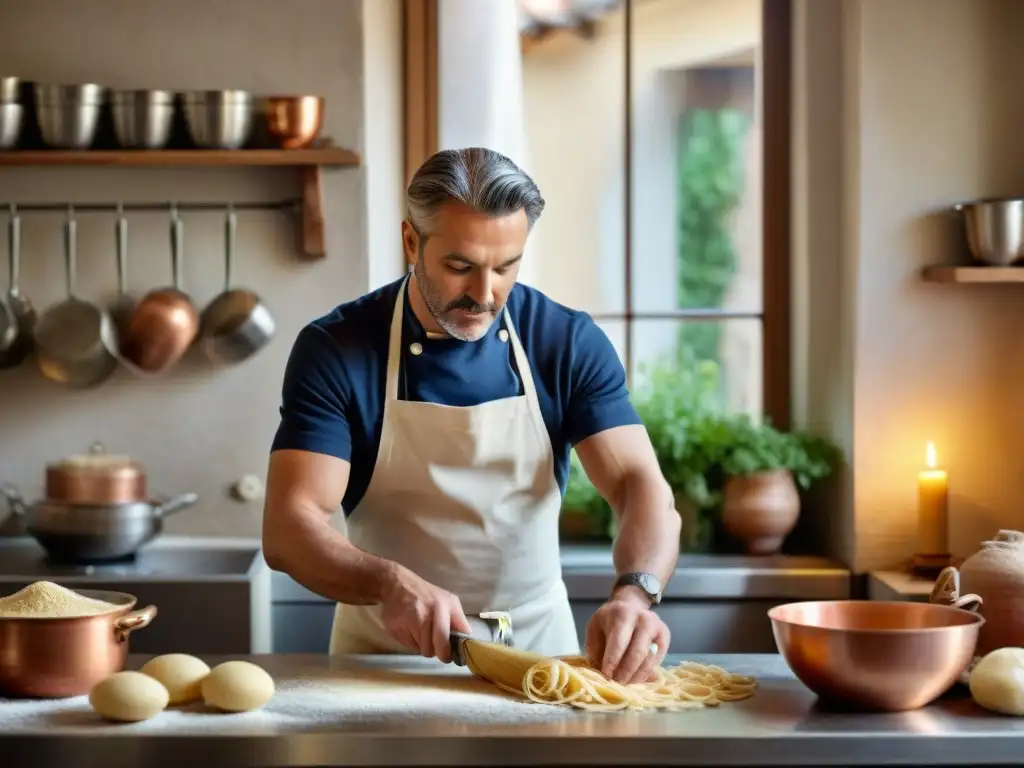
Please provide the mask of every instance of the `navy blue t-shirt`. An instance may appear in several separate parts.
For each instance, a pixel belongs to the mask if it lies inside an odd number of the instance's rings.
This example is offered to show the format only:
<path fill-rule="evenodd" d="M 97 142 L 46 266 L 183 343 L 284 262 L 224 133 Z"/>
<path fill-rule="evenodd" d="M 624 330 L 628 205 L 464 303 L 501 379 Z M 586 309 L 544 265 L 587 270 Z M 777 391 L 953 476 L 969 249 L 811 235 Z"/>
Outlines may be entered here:
<path fill-rule="evenodd" d="M 280 424 L 270 450 L 295 449 L 330 455 L 351 462 L 350 478 L 342 504 L 346 514 L 351 513 L 368 488 L 381 438 L 390 325 L 403 278 L 338 307 L 302 328 L 294 344 L 284 374 Z M 624 369 L 611 342 L 588 314 L 564 307 L 533 288 L 516 283 L 506 303 L 533 374 L 543 418 L 551 438 L 557 482 L 564 493 L 571 445 L 608 428 L 642 423 L 628 397 Z M 452 338 L 428 338 L 410 305 L 406 291 L 398 398 L 463 407 L 524 394 L 510 343 L 501 340 L 504 317 L 500 315 L 483 338 L 470 343 Z M 408 352 L 414 341 L 424 350 L 417 356 Z"/>

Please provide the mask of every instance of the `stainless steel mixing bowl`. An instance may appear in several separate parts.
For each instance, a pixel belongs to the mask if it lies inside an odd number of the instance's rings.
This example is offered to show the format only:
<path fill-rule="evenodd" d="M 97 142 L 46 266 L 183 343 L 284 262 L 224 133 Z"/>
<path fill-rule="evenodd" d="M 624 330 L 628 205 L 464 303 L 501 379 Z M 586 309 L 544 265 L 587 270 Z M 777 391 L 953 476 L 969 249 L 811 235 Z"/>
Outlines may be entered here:
<path fill-rule="evenodd" d="M 23 123 L 24 108 L 22 104 L 11 102 L 0 102 L 0 149 L 10 149 L 16 146 L 19 140 Z"/>
<path fill-rule="evenodd" d="M 65 85 L 35 84 L 37 118 L 43 140 L 49 147 L 65 149 L 87 149 L 93 144 L 105 95 L 105 88 L 95 84 Z"/>
<path fill-rule="evenodd" d="M 954 209 L 962 214 L 966 230 L 969 249 L 975 260 L 991 266 L 1010 266 L 1024 257 L 1024 199 L 1017 198 L 980 200 L 956 205 Z"/>
<path fill-rule="evenodd" d="M 166 145 L 170 137 L 174 112 L 174 93 L 164 90 L 119 90 L 111 93 L 111 102 L 114 128 L 118 143 L 124 148 L 158 149 Z"/>
<path fill-rule="evenodd" d="M 185 91 L 180 96 L 189 134 L 196 145 L 203 148 L 238 149 L 245 145 L 251 135 L 253 124 L 254 98 L 249 92 L 238 90 Z"/>

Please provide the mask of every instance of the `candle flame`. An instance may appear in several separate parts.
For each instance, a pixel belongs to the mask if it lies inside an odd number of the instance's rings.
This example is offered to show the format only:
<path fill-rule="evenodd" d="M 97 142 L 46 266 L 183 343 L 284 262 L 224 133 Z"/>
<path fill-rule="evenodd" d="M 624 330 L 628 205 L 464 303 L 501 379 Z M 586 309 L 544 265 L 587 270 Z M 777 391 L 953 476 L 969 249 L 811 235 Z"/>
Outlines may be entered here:
<path fill-rule="evenodd" d="M 926 464 L 929 469 L 935 469 L 937 462 L 937 453 L 934 442 L 928 441 L 926 445 Z"/>

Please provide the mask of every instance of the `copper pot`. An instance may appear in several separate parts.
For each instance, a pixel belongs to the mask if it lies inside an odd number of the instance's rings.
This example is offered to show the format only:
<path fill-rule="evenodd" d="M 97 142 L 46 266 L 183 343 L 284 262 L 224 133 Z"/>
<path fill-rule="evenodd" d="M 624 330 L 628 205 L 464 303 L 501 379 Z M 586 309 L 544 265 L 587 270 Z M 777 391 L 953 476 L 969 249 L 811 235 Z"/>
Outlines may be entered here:
<path fill-rule="evenodd" d="M 129 457 L 108 454 L 101 443 L 94 443 L 87 455 L 78 455 L 48 464 L 46 468 L 45 497 L 48 501 L 61 504 L 102 505 L 131 503 L 148 500 L 147 476 L 143 467 Z"/>
<path fill-rule="evenodd" d="M 0 694 L 17 697 L 58 698 L 85 695 L 96 684 L 110 675 L 123 669 L 128 653 L 130 633 L 148 625 L 158 613 L 154 605 L 133 611 L 137 598 L 125 593 L 90 590 L 76 590 L 78 594 L 118 605 L 117 609 L 100 615 L 69 618 L 0 618 Z"/>
<path fill-rule="evenodd" d="M 778 649 L 797 679 L 823 699 L 873 710 L 902 711 L 923 707 L 947 691 L 967 668 L 973 657 L 984 618 L 968 610 L 936 604 L 897 601 L 841 600 L 783 604 L 768 611 Z"/>

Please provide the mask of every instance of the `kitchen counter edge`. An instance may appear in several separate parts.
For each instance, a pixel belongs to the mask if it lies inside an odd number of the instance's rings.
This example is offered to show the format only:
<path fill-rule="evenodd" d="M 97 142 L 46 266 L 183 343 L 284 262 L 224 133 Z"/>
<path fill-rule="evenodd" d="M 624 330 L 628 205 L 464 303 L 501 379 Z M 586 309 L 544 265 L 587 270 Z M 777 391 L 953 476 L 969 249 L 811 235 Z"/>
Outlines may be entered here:
<path fill-rule="evenodd" d="M 131 735 L 118 733 L 116 725 L 99 732 L 62 730 L 59 726 L 35 733 L 0 734 L 0 750 L 5 765 L 52 764 L 68 768 L 138 766 L 157 768 L 193 764 L 233 766 L 338 766 L 455 765 L 764 766 L 873 766 L 1020 765 L 1024 747 L 1024 724 L 1019 719 L 990 716 L 973 704 L 962 689 L 924 709 L 903 713 L 852 713 L 826 710 L 792 675 L 779 655 L 700 656 L 693 660 L 718 664 L 734 672 L 757 675 L 760 687 L 754 699 L 696 713 L 657 713 L 579 714 L 578 718 L 513 726 L 467 726 L 455 720 L 419 722 L 413 726 L 382 714 L 381 723 L 335 731 L 303 732 L 267 732 L 255 727 L 251 733 L 184 735 L 167 734 Z M 342 670 L 348 665 L 378 664 L 393 670 L 397 663 L 381 657 L 330 658 L 325 656 L 245 656 L 280 677 L 312 665 Z M 397 667 L 414 669 L 426 659 L 398 662 Z M 136 669 L 146 657 L 131 657 L 129 666 Z"/>

